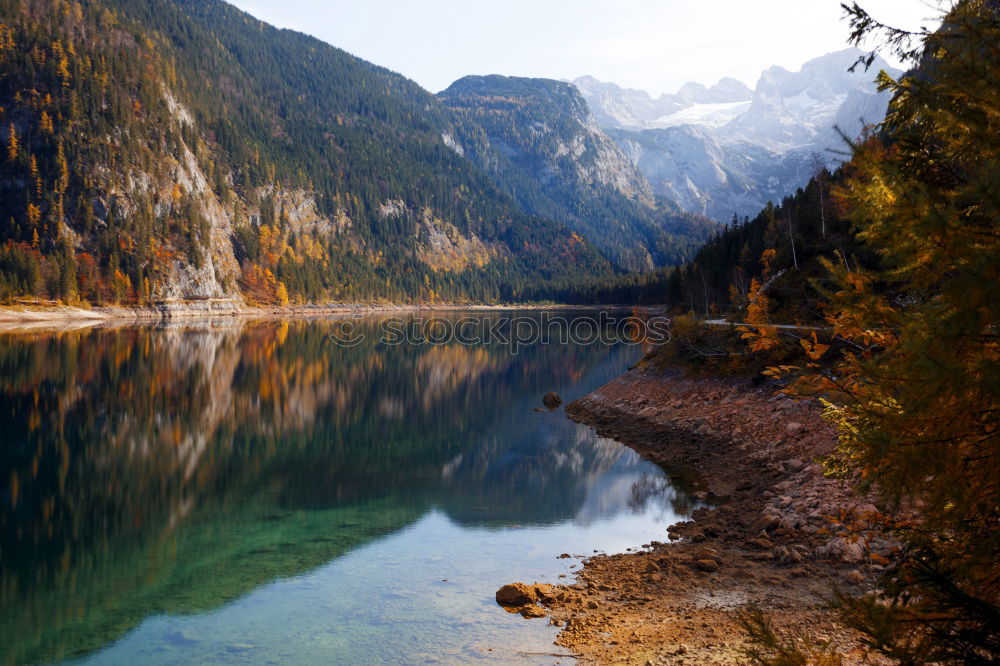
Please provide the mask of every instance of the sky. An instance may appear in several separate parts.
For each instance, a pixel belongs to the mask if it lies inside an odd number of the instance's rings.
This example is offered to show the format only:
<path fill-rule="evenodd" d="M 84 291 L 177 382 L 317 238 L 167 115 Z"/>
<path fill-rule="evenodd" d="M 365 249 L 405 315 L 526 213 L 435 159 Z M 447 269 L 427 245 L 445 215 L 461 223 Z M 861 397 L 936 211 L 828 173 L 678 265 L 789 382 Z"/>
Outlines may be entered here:
<path fill-rule="evenodd" d="M 584 75 L 653 93 L 674 92 L 688 80 L 710 85 L 724 76 L 734 77 L 753 87 L 761 71 L 775 64 L 794 71 L 811 58 L 847 47 L 848 26 L 837 0 L 230 0 L 233 4 L 271 24 L 311 34 L 350 53 L 403 74 L 435 93 L 466 74 L 490 74 L 571 79 Z M 909 29 L 936 25 L 938 0 L 861 0 L 861 5 L 882 22 Z"/>

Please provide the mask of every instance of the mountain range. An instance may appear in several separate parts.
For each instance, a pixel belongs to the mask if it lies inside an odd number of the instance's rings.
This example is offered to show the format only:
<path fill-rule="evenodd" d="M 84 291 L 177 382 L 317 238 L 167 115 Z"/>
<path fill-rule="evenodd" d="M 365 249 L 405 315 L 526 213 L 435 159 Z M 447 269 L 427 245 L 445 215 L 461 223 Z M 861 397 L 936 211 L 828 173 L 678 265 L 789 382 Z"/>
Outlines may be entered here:
<path fill-rule="evenodd" d="M 684 261 L 715 227 L 709 221 L 656 201 L 647 183 L 616 144 L 599 132 L 575 87 L 555 82 L 463 81 L 437 98 L 408 79 L 306 35 L 268 25 L 220 0 L 0 0 L 0 149 L 0 300 L 29 296 L 101 303 L 158 303 L 212 299 L 260 303 L 355 301 L 519 300 L 527 289 L 544 295 L 546 287 Z"/>
<path fill-rule="evenodd" d="M 853 133 L 852 116 L 876 119 L 885 102 L 863 75 L 844 73 L 856 53 L 844 51 L 809 62 L 796 74 L 772 67 L 753 90 L 730 78 L 708 88 L 693 83 L 659 99 L 586 78 L 572 82 L 497 76 L 468 76 L 434 96 L 409 79 L 304 34 L 271 26 L 220 0 L 0 0 L 0 302 L 37 297 L 87 303 L 165 304 L 206 300 L 263 304 L 345 301 L 505 301 L 552 297 L 582 284 L 683 263 L 719 228 L 715 221 L 753 212 L 804 183 L 815 163 L 811 154 L 834 141 L 836 122 Z"/>
<path fill-rule="evenodd" d="M 884 69 L 895 77 L 901 73 L 877 58 L 868 72 L 862 67 L 848 71 L 863 53 L 853 47 L 807 61 L 796 73 L 776 65 L 762 72 L 753 90 L 734 78 L 724 78 L 711 87 L 688 82 L 674 94 L 664 94 L 654 99 L 647 93 L 584 77 L 573 81 L 588 103 L 597 122 L 647 178 L 655 194 L 672 200 L 685 210 L 725 221 L 734 216 L 752 216 L 769 201 L 777 202 L 803 185 L 822 166 L 831 166 L 841 161 L 846 147 L 840 133 L 853 139 L 868 125 L 883 120 L 889 96 L 876 90 L 873 72 Z"/>

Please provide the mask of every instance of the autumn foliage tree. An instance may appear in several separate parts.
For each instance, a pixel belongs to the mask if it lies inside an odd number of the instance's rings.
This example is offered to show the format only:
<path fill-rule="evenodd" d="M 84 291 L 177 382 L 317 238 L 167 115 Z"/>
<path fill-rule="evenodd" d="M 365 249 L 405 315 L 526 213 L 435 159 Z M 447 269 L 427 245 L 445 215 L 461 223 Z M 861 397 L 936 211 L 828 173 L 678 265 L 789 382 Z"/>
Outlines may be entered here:
<path fill-rule="evenodd" d="M 912 59 L 916 68 L 898 81 L 881 72 L 878 83 L 894 95 L 880 135 L 855 145 L 844 183 L 834 192 L 844 212 L 854 223 L 859 240 L 879 253 L 882 269 L 868 270 L 827 262 L 837 287 L 829 293 L 829 319 L 843 353 L 830 367 L 807 370 L 795 387 L 801 394 L 826 396 L 829 416 L 840 428 L 840 448 L 831 463 L 861 489 L 878 492 L 891 519 L 890 525 L 904 545 L 902 558 L 882 577 L 880 594 L 862 598 L 836 597 L 846 623 L 860 631 L 870 647 L 900 664 L 1000 662 L 1000 300 L 996 286 L 1000 283 L 1000 4 L 990 0 L 956 1 L 937 33 L 916 35 L 884 26 L 856 5 L 847 8 L 857 42 L 874 32 L 882 32 L 889 47 Z"/>

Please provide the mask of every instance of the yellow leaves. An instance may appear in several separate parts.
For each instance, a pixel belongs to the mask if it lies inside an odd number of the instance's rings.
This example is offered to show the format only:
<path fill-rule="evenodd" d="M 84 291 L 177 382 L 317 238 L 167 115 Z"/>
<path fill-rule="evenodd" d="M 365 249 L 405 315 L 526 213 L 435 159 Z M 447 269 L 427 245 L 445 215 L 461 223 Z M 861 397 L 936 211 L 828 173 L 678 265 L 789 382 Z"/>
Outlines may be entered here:
<path fill-rule="evenodd" d="M 0 53 L 7 50 L 13 50 L 15 47 L 13 36 L 13 30 L 4 24 L 0 22 Z"/>
<path fill-rule="evenodd" d="M 746 321 L 752 326 L 762 326 L 768 324 L 768 316 L 770 304 L 769 300 L 764 292 L 763 287 L 756 278 L 752 279 L 749 291 L 750 295 L 750 299 L 747 308 Z"/>
<path fill-rule="evenodd" d="M 50 135 L 54 134 L 54 129 L 52 117 L 47 113 L 49 112 L 43 110 L 40 119 L 40 128 L 43 134 Z"/>
<path fill-rule="evenodd" d="M 247 263 L 244 267 L 241 282 L 248 300 L 255 302 L 286 305 L 290 302 L 286 286 L 277 279 L 273 272 L 268 268 L 263 268 L 255 264 Z"/>
<path fill-rule="evenodd" d="M 16 161 L 19 154 L 19 138 L 15 127 L 12 122 L 9 127 L 8 136 L 7 156 L 9 161 Z"/>
<path fill-rule="evenodd" d="M 881 174 L 876 174 L 871 181 L 871 187 L 868 191 L 868 201 L 871 206 L 876 209 L 882 209 L 892 207 L 897 201 L 897 195 L 893 185 Z"/>
<path fill-rule="evenodd" d="M 282 256 L 289 248 L 285 240 L 285 236 L 279 229 L 266 225 L 260 225 L 258 232 L 258 239 L 263 260 L 263 264 L 270 269 L 276 267 Z"/>
<path fill-rule="evenodd" d="M 818 342 L 816 331 L 812 331 L 812 341 L 805 339 L 801 339 L 800 343 L 808 357 L 812 360 L 815 361 L 819 360 L 829 349 L 829 345 L 822 344 Z"/>
<path fill-rule="evenodd" d="M 59 41 L 53 43 L 53 54 L 56 61 L 56 72 L 59 77 L 64 88 L 68 88 L 70 84 L 71 76 L 69 69 L 69 60 L 66 52 Z"/>
<path fill-rule="evenodd" d="M 845 279 L 848 284 L 853 287 L 855 291 L 864 291 L 867 289 L 869 282 L 863 274 L 856 272 L 849 272 L 845 275 Z"/>
<path fill-rule="evenodd" d="M 777 254 L 777 250 L 773 248 L 762 251 L 760 260 L 762 265 L 762 276 L 767 277 L 771 272 L 771 264 Z M 753 287 L 751 287 L 751 292 L 754 292 Z"/>
<path fill-rule="evenodd" d="M 775 347 L 779 344 L 777 338 L 777 329 L 769 324 L 769 313 L 770 303 L 765 293 L 764 287 L 755 277 L 751 282 L 749 290 L 749 301 L 747 307 L 746 319 L 748 326 L 741 328 L 741 336 L 749 345 L 752 352 L 766 351 Z M 762 260 L 767 267 L 774 255 L 772 250 L 763 252 Z"/>
<path fill-rule="evenodd" d="M 273 381 L 270 376 L 261 376 L 261 377 L 258 383 L 258 393 L 261 399 L 265 401 L 270 400 L 271 396 L 276 393 Z"/>
<path fill-rule="evenodd" d="M 752 352 L 760 352 L 769 350 L 777 347 L 779 343 L 776 338 L 776 330 L 772 327 L 762 327 L 755 329 L 744 327 L 740 329 L 741 331 L 741 338 L 746 340 Z"/>
<path fill-rule="evenodd" d="M 40 220 L 41 216 L 41 211 L 39 207 L 33 204 L 29 203 L 27 207 L 27 215 L 29 223 L 33 227 L 37 225 Z"/>
<path fill-rule="evenodd" d="M 55 225 L 57 234 L 60 238 L 63 233 L 63 222 L 65 217 L 64 204 L 62 194 L 57 194 L 52 204 L 50 211 L 50 218 Z"/>
<path fill-rule="evenodd" d="M 117 302 L 134 295 L 131 279 L 124 273 L 120 269 L 116 268 L 112 276 L 112 284 Z"/>
<path fill-rule="evenodd" d="M 799 366 L 787 365 L 779 365 L 777 366 L 772 366 L 761 372 L 761 374 L 775 379 L 794 373 L 800 370 Z"/>
<path fill-rule="evenodd" d="M 36 158 L 33 154 L 29 161 L 29 171 L 32 179 L 35 185 L 35 193 L 36 199 L 41 200 L 42 198 L 42 193 L 43 185 Z"/>
<path fill-rule="evenodd" d="M 36 45 L 32 50 L 32 57 L 35 62 L 39 67 L 43 67 L 46 63 L 48 59 L 48 54 L 46 50 Z"/>
<path fill-rule="evenodd" d="M 66 159 L 62 140 L 60 139 L 57 147 L 56 164 L 57 171 L 56 190 L 61 193 L 67 190 L 69 183 L 69 172 L 68 163 Z"/>
<path fill-rule="evenodd" d="M 326 263 L 328 259 L 328 255 L 321 243 L 309 236 L 305 235 L 300 235 L 296 241 L 296 246 L 295 250 L 292 254 L 292 258 L 298 263 L 302 263 L 307 259 L 317 263 Z"/>

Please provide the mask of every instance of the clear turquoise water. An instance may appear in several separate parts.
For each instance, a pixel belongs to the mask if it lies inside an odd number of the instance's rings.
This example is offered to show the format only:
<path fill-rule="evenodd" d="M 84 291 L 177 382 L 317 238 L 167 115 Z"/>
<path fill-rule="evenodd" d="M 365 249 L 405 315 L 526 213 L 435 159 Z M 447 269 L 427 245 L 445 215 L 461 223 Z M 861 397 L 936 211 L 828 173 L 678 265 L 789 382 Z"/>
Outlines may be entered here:
<path fill-rule="evenodd" d="M 0 509 L 0 654 L 3 662 L 412 664 L 417 663 L 570 663 L 552 643 L 557 631 L 543 619 L 527 621 L 496 606 L 492 594 L 506 581 L 564 581 L 578 561 L 557 555 L 616 551 L 666 537 L 666 528 L 692 510 L 679 481 L 633 452 L 568 420 L 563 413 L 534 411 L 548 389 L 573 400 L 617 376 L 642 354 L 633 344 L 529 345 L 515 353 L 503 345 L 380 345 L 375 337 L 348 349 L 329 342 L 336 321 L 201 324 L 0 336 L 0 478 L 5 482 Z M 374 333 L 377 319 L 359 324 Z"/>

